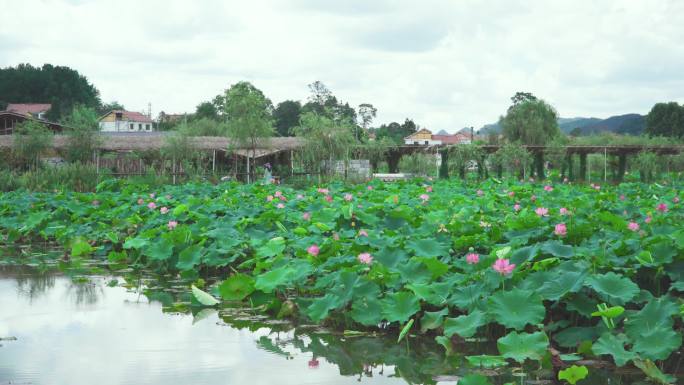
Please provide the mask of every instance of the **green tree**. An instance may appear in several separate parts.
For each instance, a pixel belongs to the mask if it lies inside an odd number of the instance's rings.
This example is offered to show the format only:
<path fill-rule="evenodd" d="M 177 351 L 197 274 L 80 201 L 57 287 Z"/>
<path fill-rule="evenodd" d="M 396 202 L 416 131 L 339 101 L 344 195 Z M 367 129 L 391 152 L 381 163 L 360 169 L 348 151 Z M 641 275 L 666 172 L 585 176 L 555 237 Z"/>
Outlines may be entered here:
<path fill-rule="evenodd" d="M 52 144 L 53 135 L 45 125 L 35 120 L 28 119 L 23 122 L 16 125 L 13 134 L 13 154 L 18 167 L 23 169 L 34 170 L 40 168 L 40 156 Z"/>
<path fill-rule="evenodd" d="M 512 103 L 513 103 L 511 107 L 509 107 L 509 110 L 514 107 L 524 102 L 531 101 L 537 101 L 538 99 L 532 93 L 526 92 L 516 92 L 516 94 L 512 97 L 511 98 Z"/>
<path fill-rule="evenodd" d="M 398 123 L 394 122 L 388 124 L 384 124 L 377 128 L 372 130 L 376 135 L 377 139 L 387 138 L 391 140 L 394 144 L 404 144 L 404 138 L 416 132 L 417 130 L 417 126 L 413 120 L 406 118 L 403 124 Z"/>
<path fill-rule="evenodd" d="M 273 112 L 273 116 L 276 130 L 279 136 L 294 136 L 293 129 L 299 125 L 302 107 L 300 101 L 286 100 L 277 105 Z"/>
<path fill-rule="evenodd" d="M 357 117 L 356 110 L 347 103 L 340 102 L 333 94 L 331 90 L 326 85 L 319 81 L 316 81 L 308 85 L 311 92 L 309 100 L 302 108 L 302 113 L 313 112 L 319 115 L 323 115 L 335 121 L 343 121 L 352 122 L 355 124 L 348 127 L 353 131 L 357 128 L 356 123 Z"/>
<path fill-rule="evenodd" d="M 186 136 L 212 136 L 217 137 L 224 136 L 228 136 L 229 132 L 228 125 L 227 123 L 204 117 L 199 119 L 194 118 L 187 121 L 182 121 L 175 127 L 175 131 Z"/>
<path fill-rule="evenodd" d="M 197 107 L 193 118 L 198 120 L 205 119 L 218 120 L 218 111 L 216 106 L 211 102 L 201 102 Z"/>
<path fill-rule="evenodd" d="M 68 116 L 62 120 L 62 124 L 66 127 L 66 133 L 68 137 L 68 143 L 66 149 L 66 157 L 68 161 L 84 163 L 90 160 L 99 143 L 99 131 L 98 114 L 95 109 L 80 105 L 75 105 Z"/>
<path fill-rule="evenodd" d="M 114 110 L 125 110 L 125 108 L 122 104 L 117 101 L 113 101 L 111 102 L 102 104 L 97 110 L 97 111 L 100 116 Z"/>
<path fill-rule="evenodd" d="M 648 135 L 655 136 L 678 137 L 684 136 L 684 107 L 675 102 L 670 102 L 666 103 L 656 103 L 646 117 L 646 127 L 645 131 Z"/>
<path fill-rule="evenodd" d="M 308 112 L 303 114 L 300 120 L 300 125 L 294 129 L 296 136 L 304 138 L 305 144 L 300 153 L 309 171 L 316 173 L 320 176 L 324 174 L 332 175 L 334 171 L 334 162 L 340 160 L 346 161 L 348 159 L 350 147 L 354 144 L 354 139 L 352 135 L 352 129 L 348 121 L 336 121 L 330 118 L 328 114 L 318 114 L 314 112 Z"/>
<path fill-rule="evenodd" d="M 525 97 L 528 99 L 516 102 L 517 93 L 512 99 L 514 103 L 508 110 L 506 116 L 500 118 L 500 123 L 504 136 L 511 142 L 517 142 L 527 145 L 544 145 L 561 134 L 557 121 L 557 113 L 553 107 L 541 99 Z M 534 159 L 537 176 L 542 179 L 545 177 L 544 172 L 544 157 L 542 151 L 536 151 L 534 155 Z"/>
<path fill-rule="evenodd" d="M 69 114 L 75 105 L 80 104 L 92 108 L 98 108 L 101 103 L 98 91 L 85 77 L 69 67 L 45 64 L 41 67 L 34 67 L 29 64 L 20 64 L 15 67 L 0 68 L 0 103 L 3 107 L 10 103 L 51 103 L 53 108 L 46 114 L 49 120 L 57 121 Z"/>
<path fill-rule="evenodd" d="M 227 127 L 229 135 L 236 143 L 239 147 L 246 147 L 252 149 L 252 159 L 254 159 L 256 154 L 256 149 L 259 144 L 263 144 L 264 140 L 272 136 L 274 132 L 272 118 L 273 106 L 270 100 L 266 98 L 262 91 L 258 89 L 250 83 L 242 81 L 233 85 L 226 91 L 224 99 L 224 113 L 226 117 L 228 126 Z M 248 182 L 250 181 L 251 173 L 252 169 L 248 175 Z"/>

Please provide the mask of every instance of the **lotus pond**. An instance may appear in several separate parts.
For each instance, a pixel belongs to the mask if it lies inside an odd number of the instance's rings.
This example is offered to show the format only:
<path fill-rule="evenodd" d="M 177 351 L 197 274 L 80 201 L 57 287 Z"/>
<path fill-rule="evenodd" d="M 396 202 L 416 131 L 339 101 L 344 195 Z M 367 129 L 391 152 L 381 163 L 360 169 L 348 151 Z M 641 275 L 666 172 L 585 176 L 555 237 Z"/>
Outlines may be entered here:
<path fill-rule="evenodd" d="M 2 260 L 44 272 L 57 269 L 66 275 L 52 278 L 57 291 L 82 283 L 121 300 L 140 297 L 183 320 L 191 315 L 218 333 L 216 323 L 230 325 L 220 330 L 250 329 L 251 343 L 289 362 L 304 359 L 313 367 L 337 366 L 340 373 L 368 381 L 404 381 L 412 384 L 459 380 L 459 384 L 533 383 L 552 379 L 560 383 L 632 383 L 634 370 L 650 381 L 673 384 L 680 375 L 684 279 L 684 225 L 678 185 L 630 184 L 611 186 L 524 183 L 493 180 L 470 186 L 456 181 L 416 181 L 357 185 L 332 184 L 302 191 L 276 186 L 226 184 L 169 186 L 155 191 L 120 181 L 104 181 L 95 193 L 31 193 L 22 191 L 0 194 L 0 234 L 6 248 Z M 0 326 L 16 317 L 26 318 L 33 308 L 7 298 L 9 281 L 5 278 L 0 296 L 3 311 Z M 192 355 L 230 355 L 230 351 L 203 344 L 207 336 L 193 335 L 199 342 L 183 341 Z M 163 321 L 135 320 L 121 319 L 123 329 L 158 323 L 159 333 L 176 334 L 177 329 Z M 22 339 L 1 343 L 0 356 L 3 364 L 13 346 L 21 346 Z M 54 299 L 44 305 L 63 313 L 80 311 Z M 8 366 L 0 366 L 0 380 L 16 380 Z M 251 373 L 250 381 L 267 378 L 270 373 Z M 339 383 L 335 380 L 311 379 L 310 383 Z M 393 375 L 379 375 L 386 364 Z M 294 383 L 307 383 L 306 377 L 294 377 Z M 95 347 L 107 352 L 106 342 Z"/>

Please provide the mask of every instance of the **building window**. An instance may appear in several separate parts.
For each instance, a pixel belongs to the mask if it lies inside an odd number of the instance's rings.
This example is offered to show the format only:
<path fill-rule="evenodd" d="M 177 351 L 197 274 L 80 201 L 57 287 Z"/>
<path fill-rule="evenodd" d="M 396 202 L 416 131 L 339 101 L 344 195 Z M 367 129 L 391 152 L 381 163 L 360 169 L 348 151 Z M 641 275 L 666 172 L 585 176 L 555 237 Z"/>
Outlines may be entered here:
<path fill-rule="evenodd" d="M 131 123 L 129 125 L 129 130 L 133 131 L 134 129 L 134 125 L 135 124 Z"/>
<path fill-rule="evenodd" d="M 142 131 L 142 125 L 140 122 L 138 125 L 138 130 L 141 131 Z"/>
<path fill-rule="evenodd" d="M 413 143 L 414 145 L 418 145 L 420 143 L 418 141 L 414 141 Z"/>
<path fill-rule="evenodd" d="M 145 131 L 150 131 L 150 124 L 146 124 L 145 129 L 147 130 Z"/>
<path fill-rule="evenodd" d="M 428 143 L 430 142 L 426 140 L 424 143 L 426 145 L 430 144 Z"/>

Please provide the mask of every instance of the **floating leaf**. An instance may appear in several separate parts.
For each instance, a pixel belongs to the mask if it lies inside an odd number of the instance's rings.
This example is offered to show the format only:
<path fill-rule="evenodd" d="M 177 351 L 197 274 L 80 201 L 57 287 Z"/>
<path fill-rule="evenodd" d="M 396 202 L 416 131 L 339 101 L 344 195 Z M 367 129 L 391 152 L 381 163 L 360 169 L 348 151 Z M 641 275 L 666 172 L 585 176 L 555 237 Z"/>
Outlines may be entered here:
<path fill-rule="evenodd" d="M 488 378 L 480 374 L 470 374 L 463 377 L 458 381 L 458 385 L 492 385 L 492 384 L 488 379 Z"/>
<path fill-rule="evenodd" d="M 627 351 L 624 347 L 625 343 L 625 338 L 619 338 L 609 332 L 605 332 L 592 346 L 592 351 L 596 354 L 604 354 L 611 355 L 618 366 L 623 366 L 628 362 L 637 356 L 632 352 Z"/>
<path fill-rule="evenodd" d="M 438 242 L 436 239 L 432 238 L 433 239 L 427 239 L 411 240 L 407 242 L 406 247 L 414 252 L 416 256 L 421 257 L 437 257 L 447 255 L 449 249 L 448 245 L 444 245 Z"/>
<path fill-rule="evenodd" d="M 466 360 L 472 365 L 478 367 L 487 368 L 491 368 L 500 367 L 509 365 L 503 356 L 483 355 L 478 355 L 476 356 L 466 356 Z"/>
<path fill-rule="evenodd" d="M 214 306 L 220 303 L 218 300 L 216 300 L 213 296 L 208 293 L 201 290 L 194 285 L 192 285 L 191 288 L 194 296 L 201 305 L 208 306 Z"/>
<path fill-rule="evenodd" d="M 218 286 L 218 290 L 221 296 L 224 300 L 235 301 L 241 301 L 255 290 L 255 280 L 250 276 L 238 273 L 233 275 L 224 281 Z"/>
<path fill-rule="evenodd" d="M 420 310 L 420 305 L 418 300 L 414 294 L 405 291 L 393 293 L 388 295 L 381 301 L 382 305 L 382 313 L 389 322 L 399 321 L 397 322 L 405 322 L 413 315 Z"/>
<path fill-rule="evenodd" d="M 497 346 L 500 353 L 506 358 L 510 358 L 521 363 L 527 359 L 540 360 L 546 352 L 549 344 L 548 338 L 544 332 L 523 333 L 512 332 L 507 335 L 497 340 Z"/>
<path fill-rule="evenodd" d="M 584 366 L 579 366 L 573 365 L 558 372 L 558 379 L 567 381 L 569 384 L 574 385 L 579 381 L 587 377 L 589 370 Z"/>

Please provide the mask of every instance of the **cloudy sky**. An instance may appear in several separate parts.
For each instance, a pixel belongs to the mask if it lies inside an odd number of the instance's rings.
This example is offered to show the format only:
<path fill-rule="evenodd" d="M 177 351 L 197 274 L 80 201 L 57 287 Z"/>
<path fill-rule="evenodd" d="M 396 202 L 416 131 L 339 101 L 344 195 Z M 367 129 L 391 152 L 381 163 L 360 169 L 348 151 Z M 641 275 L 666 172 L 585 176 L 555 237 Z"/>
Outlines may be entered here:
<path fill-rule="evenodd" d="M 656 101 L 684 101 L 684 1 L 669 0 L 569 0 L 565 1 L 459 0 L 279 0 L 243 1 L 211 0 L 194 1 L 156 0 L 0 0 L 5 13 L 0 31 L 0 66 L 12 66 L 19 63 L 68 65 L 86 76 L 100 90 L 103 101 L 119 101 L 131 110 L 144 110 L 150 102 L 154 116 L 161 110 L 171 113 L 192 112 L 197 104 L 212 97 L 239 80 L 251 81 L 276 103 L 286 99 L 305 100 L 308 96 L 307 84 L 320 79 L 339 98 L 355 106 L 369 102 L 378 108 L 376 124 L 409 118 L 434 131 L 443 129 L 453 132 L 465 126 L 478 126 L 495 121 L 507 108 L 515 91 L 529 91 L 553 104 L 563 117 L 584 116 L 604 117 L 632 112 L 647 113 Z"/>

